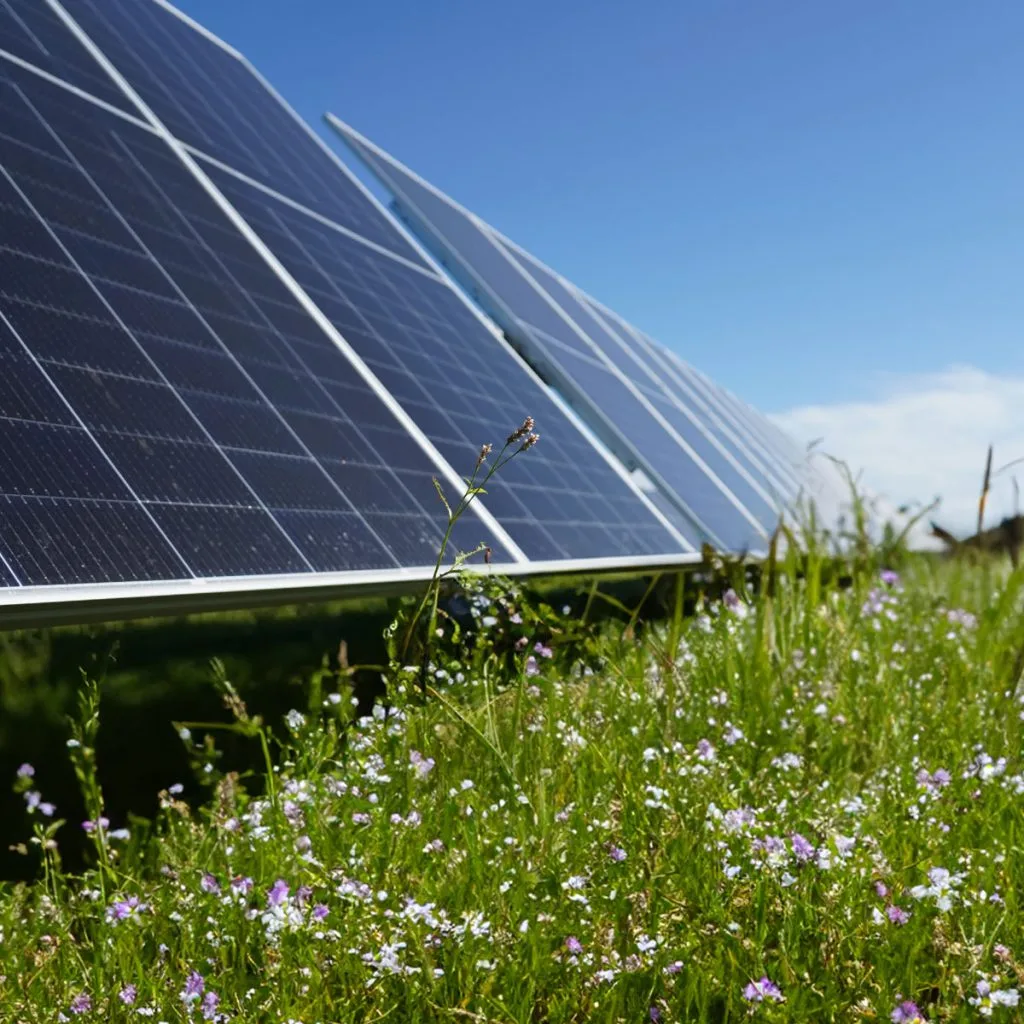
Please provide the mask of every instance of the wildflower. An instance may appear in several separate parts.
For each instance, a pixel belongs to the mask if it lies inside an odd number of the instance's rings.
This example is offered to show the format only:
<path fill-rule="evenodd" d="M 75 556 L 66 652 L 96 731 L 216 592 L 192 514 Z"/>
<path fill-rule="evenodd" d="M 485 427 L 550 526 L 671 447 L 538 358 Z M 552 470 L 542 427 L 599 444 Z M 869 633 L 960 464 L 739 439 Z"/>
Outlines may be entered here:
<path fill-rule="evenodd" d="M 793 832 L 790 837 L 793 852 L 798 861 L 804 862 L 813 859 L 815 852 L 814 846 L 804 837 L 798 833 Z"/>
<path fill-rule="evenodd" d="M 81 823 L 82 829 L 87 833 L 91 834 L 97 830 L 97 822 L 92 820 L 86 820 Z M 109 828 L 110 822 L 105 816 L 101 816 L 98 820 L 99 828 L 106 830 Z"/>
<path fill-rule="evenodd" d="M 317 922 L 322 922 L 327 916 L 329 912 L 329 909 L 326 904 L 316 904 L 311 913 L 312 919 Z"/>
<path fill-rule="evenodd" d="M 233 892 L 237 894 L 246 894 L 252 890 L 254 883 L 252 878 L 245 876 L 237 876 L 231 880 L 230 886 Z"/>
<path fill-rule="evenodd" d="M 749 1002 L 761 1002 L 766 999 L 778 1002 L 784 1000 L 781 991 L 767 976 L 763 976 L 759 981 L 750 981 L 743 990 L 743 998 Z"/>
<path fill-rule="evenodd" d="M 134 1003 L 137 997 L 137 987 L 133 984 L 127 984 L 118 993 L 118 997 L 123 1004 L 130 1005 Z"/>
<path fill-rule="evenodd" d="M 907 923 L 911 915 L 906 911 L 894 904 L 890 904 L 886 909 L 885 913 L 891 923 L 901 926 Z"/>
<path fill-rule="evenodd" d="M 286 725 L 294 732 L 299 731 L 305 724 L 306 720 L 304 715 L 298 711 L 293 709 L 288 711 L 285 717 Z"/>
<path fill-rule="evenodd" d="M 568 952 L 573 955 L 580 955 L 583 951 L 583 947 L 579 939 L 574 936 L 569 936 L 565 941 L 565 947 Z"/>
<path fill-rule="evenodd" d="M 715 747 L 705 738 L 699 741 L 696 749 L 699 760 L 706 762 L 713 762 L 716 758 L 716 754 Z"/>
<path fill-rule="evenodd" d="M 35 774 L 35 769 L 30 763 L 23 763 L 17 770 L 16 774 L 18 778 L 32 778 Z"/>
<path fill-rule="evenodd" d="M 740 618 L 745 618 L 749 610 L 739 597 L 734 590 L 730 588 L 723 595 L 722 600 L 725 607 L 733 614 Z"/>
<path fill-rule="evenodd" d="M 106 921 L 115 923 L 135 917 L 147 909 L 147 905 L 141 902 L 135 895 L 122 900 L 115 900 L 106 910 Z"/>
<path fill-rule="evenodd" d="M 535 676 L 539 674 L 540 670 L 535 656 L 531 654 L 527 657 L 525 665 L 525 674 L 528 676 Z"/>
<path fill-rule="evenodd" d="M 627 858 L 627 854 L 625 850 L 614 845 L 610 845 L 608 852 L 611 859 L 616 862 L 624 862 Z"/>
<path fill-rule="evenodd" d="M 527 416 L 522 425 L 509 435 L 506 441 L 506 445 L 511 445 L 527 435 L 533 430 L 534 424 L 534 418 Z"/>
<path fill-rule="evenodd" d="M 202 1016 L 205 1021 L 215 1021 L 217 1018 L 217 1006 L 219 1002 L 219 998 L 214 992 L 210 991 L 205 994 L 202 1003 Z"/>
<path fill-rule="evenodd" d="M 277 907 L 286 902 L 289 892 L 289 885 L 279 878 L 268 892 L 267 897 L 268 906 Z"/>
<path fill-rule="evenodd" d="M 1019 993 L 1016 988 L 1002 989 L 993 989 L 989 980 L 984 977 L 977 982 L 976 989 L 976 995 L 968 998 L 970 1004 L 977 1007 L 982 1015 L 988 1017 L 992 1016 L 993 1008 L 997 1006 L 1016 1007 L 1019 1003 Z"/>
<path fill-rule="evenodd" d="M 880 573 L 880 578 L 883 583 L 890 587 L 896 587 L 900 582 L 900 577 L 898 573 L 890 569 L 883 569 Z"/>
<path fill-rule="evenodd" d="M 211 894 L 218 894 L 220 891 L 220 886 L 215 876 L 210 873 L 205 873 L 201 878 L 200 886 L 204 892 Z"/>
<path fill-rule="evenodd" d="M 69 1008 L 71 1013 L 78 1015 L 86 1013 L 90 1011 L 92 1007 L 92 1002 L 90 996 L 86 993 L 81 993 L 72 1000 Z"/>
<path fill-rule="evenodd" d="M 534 651 L 538 656 L 549 659 L 549 658 L 553 657 L 553 652 L 551 648 L 538 641 L 534 646 Z"/>
<path fill-rule="evenodd" d="M 878 896 L 883 899 L 889 896 L 890 892 L 889 888 L 881 880 L 877 880 L 874 884 L 875 891 Z"/>
<path fill-rule="evenodd" d="M 199 972 L 194 970 L 189 974 L 182 992 L 178 995 L 182 1002 L 188 1004 L 198 1000 L 204 989 L 205 985 L 205 980 Z"/>
<path fill-rule="evenodd" d="M 895 1007 L 891 1013 L 890 1018 L 895 1024 L 923 1024 L 926 1020 L 915 1002 L 907 1000 L 901 1002 Z"/>

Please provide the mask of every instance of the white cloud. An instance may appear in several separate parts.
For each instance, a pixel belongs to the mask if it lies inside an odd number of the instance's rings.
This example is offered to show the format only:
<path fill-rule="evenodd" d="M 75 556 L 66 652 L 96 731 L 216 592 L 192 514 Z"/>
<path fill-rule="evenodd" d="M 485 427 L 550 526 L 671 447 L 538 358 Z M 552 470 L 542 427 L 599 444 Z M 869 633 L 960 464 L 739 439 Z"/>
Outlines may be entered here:
<path fill-rule="evenodd" d="M 960 536 L 974 530 L 988 444 L 994 444 L 994 470 L 1024 455 L 1024 377 L 998 377 L 970 366 L 954 366 L 942 372 L 885 378 L 874 397 L 866 401 L 798 408 L 770 417 L 801 443 L 823 438 L 820 449 L 845 460 L 854 472 L 862 472 L 863 485 L 898 506 L 905 503 L 926 504 L 938 496 L 943 502 L 932 517 Z M 1015 512 L 1014 474 L 1024 491 L 1024 463 L 994 479 L 986 517 L 987 526 Z"/>

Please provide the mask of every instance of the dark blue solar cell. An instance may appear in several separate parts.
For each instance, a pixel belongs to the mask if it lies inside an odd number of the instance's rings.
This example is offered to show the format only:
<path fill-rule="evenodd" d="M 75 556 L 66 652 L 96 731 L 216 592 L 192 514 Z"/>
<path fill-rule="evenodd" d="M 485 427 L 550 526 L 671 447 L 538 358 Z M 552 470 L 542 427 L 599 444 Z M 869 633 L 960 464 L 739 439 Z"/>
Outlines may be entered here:
<path fill-rule="evenodd" d="M 196 574 L 201 577 L 260 576 L 309 572 L 311 564 L 298 551 L 290 539 L 270 516 L 261 510 L 236 507 L 207 507 L 176 504 L 149 506 L 153 517 Z M 380 558 L 385 561 L 386 557 L 382 549 Z"/>
<path fill-rule="evenodd" d="M 520 262 L 543 289 L 586 335 L 598 351 L 636 387 L 695 453 L 756 518 L 766 531 L 771 531 L 778 522 L 779 509 L 766 498 L 772 487 L 759 468 L 748 462 L 742 452 L 717 438 L 709 421 L 693 404 L 668 388 L 662 379 L 646 361 L 634 342 L 614 333 L 581 299 L 554 274 L 534 259 L 499 240 L 499 245 Z"/>
<path fill-rule="evenodd" d="M 112 80 L 43 0 L 0 0 L 0 48 L 119 108 L 134 112 L 134 107 Z"/>
<path fill-rule="evenodd" d="M 544 442 L 502 471 L 502 485 L 518 497 L 499 514 L 503 527 L 517 530 L 517 542 L 531 558 L 573 558 L 664 553 L 674 547 L 669 535 L 609 466 L 477 320 L 451 288 L 436 277 L 415 270 L 290 207 L 231 174 L 210 167 L 209 172 L 226 196 L 258 230 L 265 242 L 371 368 L 402 397 L 403 406 L 451 464 L 465 473 L 471 471 L 482 443 L 499 444 L 528 414 L 537 418 Z M 322 342 L 295 346 L 339 407 L 351 409 L 360 396 L 349 393 L 350 366 Z M 395 466 L 403 466 L 402 453 L 392 451 L 383 427 L 373 425 L 373 411 L 358 404 L 358 422 Z M 600 530 L 566 530 L 556 542 L 547 526 L 565 521 L 566 508 L 576 514 L 569 523 L 600 526 Z M 280 372 L 267 386 L 279 388 L 282 405 L 295 403 L 282 392 L 294 384 Z"/>
<path fill-rule="evenodd" d="M 34 498 L 0 494 L 0 521 L 5 525 L 0 534 L 0 552 L 23 586 L 63 583 L 105 583 L 129 580 L 166 580 L 186 578 L 190 575 L 184 563 L 172 549 L 147 511 L 138 504 L 49 497 Z"/>
<path fill-rule="evenodd" d="M 619 433 L 634 444 L 640 459 L 661 477 L 667 487 L 681 498 L 711 536 L 730 550 L 740 551 L 760 546 L 760 538 L 752 524 L 706 474 L 653 419 L 649 412 L 607 367 L 590 358 L 579 357 L 565 349 L 557 354 L 566 374 L 581 387 L 588 398 L 598 409 L 607 410 Z"/>
<path fill-rule="evenodd" d="M 498 241 L 480 222 L 382 154 L 372 150 L 338 126 L 342 136 L 396 195 L 396 206 L 438 254 L 446 255 L 454 276 L 481 296 L 481 301 L 510 335 L 528 346 L 528 356 L 541 359 L 579 406 L 582 414 L 624 457 L 629 456 L 656 478 L 667 495 L 715 540 L 733 550 L 760 548 L 778 516 L 774 508 L 686 414 L 660 391 L 654 397 L 655 410 L 690 447 L 686 450 L 645 403 L 651 396 L 640 398 L 610 368 L 605 359 L 622 370 L 630 358 L 604 331 L 604 342 L 617 350 L 614 359 L 589 343 L 587 330 L 597 328 L 590 315 L 552 275 L 546 274 L 543 284 L 558 293 L 552 296 L 523 270 L 520 255 Z M 657 382 L 641 374 L 634 383 L 657 389 Z M 563 298 L 586 324 L 581 325 L 559 303 Z M 640 370 L 634 363 L 628 376 Z"/>
<path fill-rule="evenodd" d="M 227 164 L 367 238 L 418 263 L 421 258 L 315 140 L 242 60 L 186 23 L 180 16 L 149 0 L 66 0 L 65 7 L 160 119 L 183 142 Z"/>
<path fill-rule="evenodd" d="M 0 492 L 15 510 L 9 521 L 34 531 L 34 536 L 6 538 L 0 560 L 23 583 L 78 583 L 124 579 L 313 572 L 325 563 L 325 550 L 344 551 L 337 523 L 325 518 L 304 523 L 302 539 L 289 536 L 285 512 L 330 509 L 360 524 L 356 564 L 331 563 L 332 569 L 406 566 L 405 555 L 415 549 L 418 565 L 430 566 L 442 534 L 443 513 L 435 504 L 425 509 L 390 466 L 391 453 L 382 453 L 306 370 L 285 336 L 262 314 L 261 301 L 295 313 L 289 325 L 312 338 L 319 332 L 276 277 L 260 273 L 260 261 L 186 168 L 156 136 L 0 59 L 0 117 L 14 132 L 0 137 L 0 360 L 14 375 L 0 384 Z M 256 378 L 289 372 L 294 366 L 303 387 L 351 433 L 362 465 L 380 474 L 399 499 L 382 511 L 377 500 L 363 512 L 327 467 L 318 463 L 286 418 L 262 393 Z M 338 374 L 338 386 L 376 407 L 374 421 L 416 476 L 428 478 L 435 466 L 360 378 Z M 82 513 L 82 542 L 93 542 L 93 524 L 110 523 L 111 544 L 129 528 L 136 532 L 119 573 L 116 553 L 61 557 L 48 548 L 71 533 L 77 514 Z M 246 290 L 172 204 L 172 193 L 197 217 L 239 268 L 261 285 L 258 296 Z M 34 118 L 48 133 L 23 145 L 14 130 Z M 343 463 L 356 449 L 342 431 L 332 457 Z M 152 257 L 157 248 L 174 256 L 163 269 Z M 510 558 L 492 537 L 497 562 Z M 309 539 L 318 520 L 328 533 Z M 388 538 L 374 522 L 401 531 Z"/>

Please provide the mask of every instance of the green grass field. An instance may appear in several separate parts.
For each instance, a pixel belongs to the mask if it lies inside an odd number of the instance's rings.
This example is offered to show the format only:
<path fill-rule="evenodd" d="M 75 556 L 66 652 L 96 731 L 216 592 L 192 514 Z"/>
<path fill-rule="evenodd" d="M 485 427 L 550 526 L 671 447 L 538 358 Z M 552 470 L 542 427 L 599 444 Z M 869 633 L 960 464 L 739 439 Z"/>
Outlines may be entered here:
<path fill-rule="evenodd" d="M 40 864 L 37 882 L 0 893 L 0 1021 L 224 1021 L 317 1024 L 354 1021 L 875 1021 L 1021 1020 L 1016 994 L 1024 982 L 1023 573 L 909 558 L 899 577 L 864 566 L 844 589 L 825 583 L 816 563 L 774 576 L 761 595 L 707 601 L 698 615 L 652 626 L 586 625 L 496 583 L 473 593 L 462 627 L 441 613 L 424 663 L 387 668 L 388 702 L 355 721 L 346 672 L 318 672 L 283 728 L 253 719 L 222 676 L 226 709 L 221 723 L 178 725 L 209 798 L 190 808 L 166 790 L 157 821 L 85 826 L 95 841 L 94 867 L 81 877 L 60 870 L 61 835 L 84 827 L 46 806 L 47 763 L 24 768 L 14 784 L 24 797 L 26 851 Z M 103 813 L 92 753 L 102 712 L 87 686 L 69 747 L 94 821 Z M 225 771 L 215 748 L 225 727 L 263 751 L 265 773 L 244 779 Z"/>

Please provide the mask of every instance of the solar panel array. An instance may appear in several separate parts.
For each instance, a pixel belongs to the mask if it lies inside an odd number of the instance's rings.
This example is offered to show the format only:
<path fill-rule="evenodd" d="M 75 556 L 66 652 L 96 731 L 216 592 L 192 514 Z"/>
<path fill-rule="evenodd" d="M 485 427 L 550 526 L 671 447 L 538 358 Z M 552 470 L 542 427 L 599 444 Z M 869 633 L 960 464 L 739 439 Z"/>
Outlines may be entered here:
<path fill-rule="evenodd" d="M 500 443 L 528 415 L 535 418 L 543 441 L 504 468 L 456 527 L 455 548 L 489 547 L 494 565 L 509 573 L 692 562 L 706 539 L 731 551 L 761 551 L 781 509 L 806 485 L 807 471 L 781 436 L 734 397 L 357 136 L 348 138 L 386 181 L 420 239 L 400 225 L 242 56 L 162 0 L 0 0 L 0 606 L 112 596 L 217 594 L 244 587 L 280 591 L 423 578 L 431 573 L 447 521 L 434 480 L 450 495 L 460 493 L 484 443 Z M 498 325 L 453 285 L 437 254 Z"/>
<path fill-rule="evenodd" d="M 463 551 L 485 543 L 505 569 L 686 561 L 703 538 L 691 523 L 647 497 L 385 211 L 239 55 L 157 0 L 0 0 L 0 587 L 5 605 L 55 593 L 74 601 L 127 583 L 139 596 L 162 581 L 177 585 L 246 579 L 271 587 L 424 576 L 432 570 L 446 521 L 432 478 L 452 495 L 461 490 L 484 442 L 501 442 L 528 414 L 536 418 L 543 441 L 507 467 L 461 522 L 454 539 Z"/>
<path fill-rule="evenodd" d="M 661 496 L 720 546 L 733 550 L 762 550 L 781 513 L 801 495 L 823 493 L 824 483 L 777 428 L 514 243 L 337 118 L 329 115 L 327 121 L 391 194 L 395 211 L 535 364 L 556 383 L 591 426 L 623 460 L 637 464 L 657 485 Z"/>

